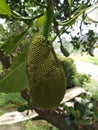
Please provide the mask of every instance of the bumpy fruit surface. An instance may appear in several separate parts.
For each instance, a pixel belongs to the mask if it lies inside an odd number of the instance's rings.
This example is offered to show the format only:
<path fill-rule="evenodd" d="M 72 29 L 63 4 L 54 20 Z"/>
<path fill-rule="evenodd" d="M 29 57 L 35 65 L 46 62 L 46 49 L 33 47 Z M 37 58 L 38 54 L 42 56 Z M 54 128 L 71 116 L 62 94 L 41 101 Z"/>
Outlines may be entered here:
<path fill-rule="evenodd" d="M 37 107 L 44 109 L 51 109 L 59 106 L 60 103 L 64 96 L 66 87 L 65 74 L 62 67 L 57 59 L 55 54 L 48 41 L 41 35 L 37 35 L 39 36 L 35 36 L 31 44 L 29 45 L 28 50 L 27 58 L 26 63 L 27 69 L 27 73 L 30 86 L 30 93 L 32 101 L 32 105 L 33 104 Z"/>

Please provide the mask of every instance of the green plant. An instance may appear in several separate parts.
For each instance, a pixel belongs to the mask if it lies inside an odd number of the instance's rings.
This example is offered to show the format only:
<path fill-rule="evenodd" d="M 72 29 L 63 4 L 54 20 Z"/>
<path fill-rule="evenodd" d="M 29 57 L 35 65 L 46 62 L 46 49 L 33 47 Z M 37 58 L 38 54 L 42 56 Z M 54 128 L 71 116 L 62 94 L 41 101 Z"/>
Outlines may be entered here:
<path fill-rule="evenodd" d="M 18 110 L 16 109 L 22 105 L 26 104 L 26 101 L 21 97 L 20 93 L 11 93 L 7 94 L 3 93 L 0 93 L 0 115 L 5 113 L 6 112 L 12 111 L 15 110 L 13 111 Z"/>
<path fill-rule="evenodd" d="M 53 126 L 46 122 L 43 122 L 41 121 L 37 123 L 37 120 L 35 125 L 34 123 L 33 125 L 33 121 L 29 120 L 26 124 L 26 129 L 24 130 L 59 130 L 57 128 Z"/>
<path fill-rule="evenodd" d="M 98 82 L 96 81 L 91 80 L 91 81 L 87 83 L 85 82 L 84 86 L 83 87 L 85 90 L 90 92 L 95 100 L 98 100 Z"/>
<path fill-rule="evenodd" d="M 80 53 L 75 54 L 77 53 L 74 54 L 76 55 L 71 56 L 73 59 L 82 61 L 91 63 L 92 64 L 98 65 L 98 55 L 96 55 L 93 57 L 85 53 L 81 53 L 84 55 L 80 55 Z"/>
<path fill-rule="evenodd" d="M 57 54 L 58 57 L 62 66 L 63 66 L 65 74 L 67 84 L 67 88 L 72 88 L 70 87 L 78 86 L 82 87 L 86 84 L 84 83 L 88 83 L 92 80 L 91 79 L 90 75 L 84 74 L 85 73 L 80 73 L 78 72 L 74 63 L 74 60 L 73 59 L 68 57 L 69 58 L 65 57 L 61 56 L 62 55 Z"/>
<path fill-rule="evenodd" d="M 97 102 L 92 96 L 88 96 L 88 94 L 86 94 L 84 95 L 79 96 L 81 97 L 81 101 L 76 101 L 75 99 L 74 105 L 73 107 L 69 107 L 64 104 L 62 106 L 64 111 L 65 111 L 67 116 L 67 120 L 65 120 L 67 124 L 67 121 L 70 121 L 70 126 L 71 124 L 71 122 L 74 121 L 80 124 L 87 124 L 98 121 L 98 113 Z"/>
<path fill-rule="evenodd" d="M 91 76 L 84 73 L 77 73 L 77 74 L 74 78 L 74 82 L 76 86 L 81 86 L 81 87 L 85 86 L 85 83 L 87 83 L 91 82 Z"/>
<path fill-rule="evenodd" d="M 77 75 L 77 71 L 76 68 L 74 64 L 74 60 L 72 58 L 68 58 L 58 55 L 58 57 L 62 66 L 63 66 L 65 74 L 67 84 L 67 88 L 71 88 L 71 87 L 75 86 L 74 77 L 78 76 Z"/>

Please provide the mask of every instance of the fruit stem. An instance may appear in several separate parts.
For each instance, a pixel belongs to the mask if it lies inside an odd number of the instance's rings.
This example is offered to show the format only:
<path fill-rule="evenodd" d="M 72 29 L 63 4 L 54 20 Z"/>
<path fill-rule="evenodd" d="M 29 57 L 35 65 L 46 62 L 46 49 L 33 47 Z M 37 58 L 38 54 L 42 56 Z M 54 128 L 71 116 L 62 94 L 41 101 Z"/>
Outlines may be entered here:
<path fill-rule="evenodd" d="M 52 23 L 53 19 L 53 7 L 52 0 L 48 0 L 46 1 L 47 3 L 47 7 L 45 13 L 45 20 L 43 29 L 42 33 L 45 38 L 48 39 L 49 34 Z"/>

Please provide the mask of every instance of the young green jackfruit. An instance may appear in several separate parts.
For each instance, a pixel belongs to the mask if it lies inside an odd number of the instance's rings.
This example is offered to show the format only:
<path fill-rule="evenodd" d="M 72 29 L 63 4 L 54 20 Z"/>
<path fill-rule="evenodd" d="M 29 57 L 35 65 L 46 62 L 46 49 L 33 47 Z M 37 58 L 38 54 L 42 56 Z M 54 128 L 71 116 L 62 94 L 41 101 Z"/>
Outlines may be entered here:
<path fill-rule="evenodd" d="M 37 107 L 44 109 L 49 109 L 53 108 L 58 107 L 60 103 L 64 96 L 66 87 L 65 74 L 62 67 L 59 62 L 55 55 L 54 51 L 48 41 L 41 35 L 37 35 L 39 36 L 35 36 L 31 44 L 29 45 L 28 50 L 27 58 L 26 63 L 27 69 L 27 73 L 30 86 L 30 94 L 32 102 L 32 104 L 36 106 Z"/>

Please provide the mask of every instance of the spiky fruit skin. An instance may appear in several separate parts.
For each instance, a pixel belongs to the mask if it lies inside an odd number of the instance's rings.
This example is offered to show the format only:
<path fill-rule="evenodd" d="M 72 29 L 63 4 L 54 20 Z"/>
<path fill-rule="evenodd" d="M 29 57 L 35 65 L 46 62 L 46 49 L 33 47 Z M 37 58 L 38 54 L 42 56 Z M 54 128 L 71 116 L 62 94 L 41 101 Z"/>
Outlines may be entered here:
<path fill-rule="evenodd" d="M 44 109 L 51 109 L 59 106 L 60 103 L 64 96 L 66 88 L 65 74 L 62 67 L 57 59 L 55 54 L 51 48 L 48 41 L 41 35 L 37 35 L 39 36 L 35 36 L 31 44 L 29 45 L 28 50 L 27 58 L 26 62 L 28 79 L 29 79 L 30 89 L 30 94 L 32 101 L 32 102 L 36 107 Z"/>

